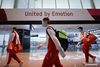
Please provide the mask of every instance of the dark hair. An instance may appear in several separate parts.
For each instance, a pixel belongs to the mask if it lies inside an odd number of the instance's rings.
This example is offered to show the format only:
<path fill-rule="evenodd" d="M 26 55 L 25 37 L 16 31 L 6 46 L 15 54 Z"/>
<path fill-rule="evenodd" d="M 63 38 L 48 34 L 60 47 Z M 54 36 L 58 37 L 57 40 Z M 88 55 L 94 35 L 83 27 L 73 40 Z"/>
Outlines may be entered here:
<path fill-rule="evenodd" d="M 79 27 L 77 28 L 83 30 L 83 27 Z"/>
<path fill-rule="evenodd" d="M 50 21 L 48 17 L 46 17 L 42 19 L 44 20 L 42 21 L 48 21 L 49 22 Z"/>
<path fill-rule="evenodd" d="M 13 30 L 16 30 L 16 27 L 13 27 Z"/>

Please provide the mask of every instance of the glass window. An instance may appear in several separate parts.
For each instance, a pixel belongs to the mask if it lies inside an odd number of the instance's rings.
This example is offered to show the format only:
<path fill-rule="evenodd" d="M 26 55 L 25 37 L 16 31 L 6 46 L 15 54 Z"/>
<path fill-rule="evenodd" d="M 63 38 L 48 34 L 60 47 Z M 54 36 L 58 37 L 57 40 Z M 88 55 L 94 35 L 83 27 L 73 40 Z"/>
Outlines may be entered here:
<path fill-rule="evenodd" d="M 8 45 L 9 38 L 9 34 L 6 34 L 5 37 L 5 45 Z"/>
<path fill-rule="evenodd" d="M 71 9 L 76 8 L 74 9 L 80 8 L 78 9 L 82 8 L 82 6 L 80 0 L 69 0 L 70 6 L 70 8 L 73 8 Z"/>
<path fill-rule="evenodd" d="M 0 45 L 3 45 L 3 41 L 4 35 L 0 34 Z"/>
<path fill-rule="evenodd" d="M 84 8 L 86 9 L 93 8 L 92 5 L 92 4 L 91 0 L 82 0 L 83 9 Z"/>
<path fill-rule="evenodd" d="M 16 3 L 16 8 L 28 8 L 29 1 L 27 0 L 17 0 Z"/>
<path fill-rule="evenodd" d="M 43 0 L 43 8 L 55 8 L 55 0 Z"/>
<path fill-rule="evenodd" d="M 68 0 L 56 0 L 56 7 L 59 8 L 69 8 Z"/>
<path fill-rule="evenodd" d="M 9 35 L 10 34 L 0 34 L 0 45 L 3 45 L 3 42 L 4 44 L 5 45 L 8 45 Z M 5 43 L 4 42 L 5 41 Z"/>
<path fill-rule="evenodd" d="M 100 9 L 100 0 L 94 0 L 95 7 L 98 9 Z"/>
<path fill-rule="evenodd" d="M 42 8 L 42 0 L 29 0 L 29 8 Z"/>
<path fill-rule="evenodd" d="M 14 8 L 14 0 L 3 0 L 2 3 L 1 8 Z"/>

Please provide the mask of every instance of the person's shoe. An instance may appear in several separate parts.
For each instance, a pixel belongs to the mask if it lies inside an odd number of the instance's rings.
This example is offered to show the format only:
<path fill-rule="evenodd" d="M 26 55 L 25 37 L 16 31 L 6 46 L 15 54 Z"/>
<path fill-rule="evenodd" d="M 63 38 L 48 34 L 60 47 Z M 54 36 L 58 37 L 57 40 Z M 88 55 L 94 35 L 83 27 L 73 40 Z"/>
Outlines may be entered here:
<path fill-rule="evenodd" d="M 19 65 L 19 67 L 22 67 L 23 63 L 24 62 L 20 62 Z"/>
<path fill-rule="evenodd" d="M 4 65 L 4 67 L 9 67 L 9 65 Z"/>
<path fill-rule="evenodd" d="M 95 62 L 96 57 L 94 55 L 93 62 L 94 64 Z"/>
<path fill-rule="evenodd" d="M 88 62 L 83 62 L 83 65 L 88 64 Z"/>

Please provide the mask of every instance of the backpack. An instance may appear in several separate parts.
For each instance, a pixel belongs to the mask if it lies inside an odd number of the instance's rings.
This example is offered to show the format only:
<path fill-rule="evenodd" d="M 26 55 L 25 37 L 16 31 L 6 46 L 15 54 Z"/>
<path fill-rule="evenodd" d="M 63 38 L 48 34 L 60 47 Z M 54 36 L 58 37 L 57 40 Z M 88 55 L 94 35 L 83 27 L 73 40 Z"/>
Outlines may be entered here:
<path fill-rule="evenodd" d="M 89 33 L 87 37 L 88 38 L 90 39 L 90 45 L 91 43 L 92 45 L 93 41 L 94 43 L 97 38 L 94 34 L 90 33 Z"/>
<path fill-rule="evenodd" d="M 68 48 L 68 41 L 66 32 L 64 30 L 60 30 L 58 31 L 52 27 L 50 26 L 48 26 L 47 29 L 51 29 L 51 28 L 55 31 L 56 35 L 55 35 L 58 39 L 61 45 L 61 46 L 65 52 Z M 46 29 L 47 36 L 48 35 L 50 37 L 47 31 Z"/>

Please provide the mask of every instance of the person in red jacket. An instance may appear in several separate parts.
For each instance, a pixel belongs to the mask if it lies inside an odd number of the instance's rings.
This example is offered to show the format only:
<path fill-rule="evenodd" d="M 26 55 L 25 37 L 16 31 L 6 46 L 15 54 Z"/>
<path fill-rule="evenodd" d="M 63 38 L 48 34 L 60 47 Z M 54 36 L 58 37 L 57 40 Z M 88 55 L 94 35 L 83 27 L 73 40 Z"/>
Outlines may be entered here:
<path fill-rule="evenodd" d="M 63 65 L 62 65 L 58 56 L 59 51 L 62 57 L 65 57 L 66 56 L 63 49 L 60 44 L 60 43 L 55 35 L 55 31 L 50 27 L 52 26 L 48 26 L 49 21 L 50 22 L 48 17 L 45 17 L 43 20 L 43 26 L 47 28 L 46 29 L 47 33 L 48 33 L 46 37 L 46 41 L 43 43 L 37 46 L 39 48 L 46 44 L 48 44 L 48 50 L 43 62 L 42 67 L 53 67 L 54 64 L 55 66 L 56 67 L 63 67 Z"/>
<path fill-rule="evenodd" d="M 21 67 L 23 63 L 24 62 L 20 62 L 22 61 L 17 57 L 16 52 L 12 51 L 14 50 L 9 50 L 9 47 L 7 47 L 7 51 L 9 54 L 8 61 L 6 65 L 3 67 L 9 67 L 9 65 L 11 61 L 12 58 L 16 60 L 19 64 L 19 67 Z M 12 33 L 10 37 L 9 38 L 8 46 L 12 41 L 13 45 L 21 44 L 20 43 L 20 41 L 19 36 L 16 30 L 16 27 L 13 27 Z M 12 48 L 14 48 L 13 46 Z"/>
<path fill-rule="evenodd" d="M 93 62 L 95 62 L 95 58 L 97 58 L 89 53 L 90 44 L 91 45 L 89 37 L 88 39 L 88 34 L 90 33 L 86 33 L 83 31 L 83 27 L 80 27 L 78 28 L 80 32 L 80 41 L 78 42 L 78 46 L 81 42 L 82 44 L 82 50 L 85 56 L 85 60 L 84 64 L 89 63 L 89 58 L 90 56 L 93 60 Z"/>

